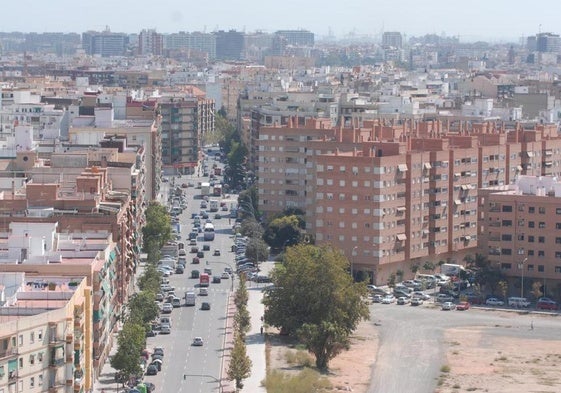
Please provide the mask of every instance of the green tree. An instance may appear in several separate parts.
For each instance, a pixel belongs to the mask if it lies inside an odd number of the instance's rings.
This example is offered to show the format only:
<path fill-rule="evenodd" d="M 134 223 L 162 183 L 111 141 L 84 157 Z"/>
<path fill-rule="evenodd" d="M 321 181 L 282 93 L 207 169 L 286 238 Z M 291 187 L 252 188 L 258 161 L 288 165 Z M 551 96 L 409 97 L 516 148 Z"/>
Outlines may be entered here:
<path fill-rule="evenodd" d="M 258 209 L 258 195 L 257 188 L 253 186 L 248 189 L 241 192 L 238 197 L 238 203 L 240 211 L 242 215 L 245 219 L 252 218 L 257 221 L 260 217 Z"/>
<path fill-rule="evenodd" d="M 141 375 L 142 370 L 141 370 L 139 360 L 141 353 L 145 346 L 145 330 L 143 326 L 135 323 L 125 322 L 122 329 L 119 333 L 117 341 L 118 347 L 116 354 L 111 358 L 110 365 L 115 369 L 127 380 L 132 376 Z"/>
<path fill-rule="evenodd" d="M 401 269 L 398 269 L 395 274 L 398 281 L 399 282 L 403 281 L 404 273 L 405 272 Z"/>
<path fill-rule="evenodd" d="M 155 296 L 153 292 L 141 291 L 142 292 L 135 293 L 128 302 L 129 314 L 129 321 L 140 324 L 145 327 L 159 315 L 159 308 L 155 301 Z"/>
<path fill-rule="evenodd" d="M 423 270 L 432 272 L 436 269 L 436 265 L 432 262 L 430 261 L 426 261 L 423 265 Z"/>
<path fill-rule="evenodd" d="M 410 266 L 410 269 L 413 274 L 416 274 L 420 269 L 421 268 L 420 263 L 415 263 Z"/>
<path fill-rule="evenodd" d="M 245 336 L 251 327 L 251 317 L 245 305 L 240 306 L 242 307 L 238 307 L 234 316 L 234 328 L 237 333 L 241 336 L 245 338 Z"/>
<path fill-rule="evenodd" d="M 245 186 L 244 180 L 247 176 L 246 164 L 248 151 L 246 147 L 238 140 L 231 139 L 226 155 L 227 163 L 225 166 L 225 175 L 227 182 L 231 188 L 236 188 L 241 186 Z"/>
<path fill-rule="evenodd" d="M 140 290 L 148 292 L 153 294 L 157 294 L 160 290 L 161 275 L 156 268 L 154 264 L 146 264 L 143 274 L 139 277 L 138 284 Z"/>
<path fill-rule="evenodd" d="M 268 247 L 266 243 L 260 238 L 252 238 L 247 242 L 246 251 L 246 255 L 252 262 L 257 263 L 267 260 L 269 253 Z"/>
<path fill-rule="evenodd" d="M 171 240 L 172 233 L 170 216 L 165 207 L 156 201 L 151 201 L 146 211 L 146 224 L 142 229 L 144 245 L 144 250 L 148 255 L 148 261 L 154 263 L 159 259 L 159 251 L 164 244 Z"/>
<path fill-rule="evenodd" d="M 271 275 L 274 288 L 266 292 L 263 301 L 265 305 L 265 321 L 270 325 L 277 327 L 290 334 L 296 334 L 316 357 L 316 365 L 322 369 L 326 368 L 330 359 L 348 344 L 348 339 L 361 320 L 370 318 L 366 300 L 368 292 L 364 282 L 354 283 L 348 272 L 349 262 L 342 253 L 327 245 L 319 247 L 300 244 L 286 249 L 284 264 L 276 267 Z M 323 343 L 320 349 L 319 343 Z"/>
<path fill-rule="evenodd" d="M 302 236 L 302 229 L 299 227 L 301 222 L 298 216 L 294 215 L 289 216 L 285 216 L 272 220 L 266 228 L 263 238 L 273 249 L 280 250 L 286 247 L 295 245 L 299 243 Z"/>
<path fill-rule="evenodd" d="M 262 238 L 264 231 L 261 225 L 252 217 L 248 217 L 242 221 L 240 231 L 242 235 L 252 238 Z"/>
<path fill-rule="evenodd" d="M 237 308 L 238 307 L 247 306 L 248 302 L 249 295 L 247 289 L 245 276 L 241 275 L 240 274 L 239 285 L 235 293 L 234 302 Z"/>
<path fill-rule="evenodd" d="M 396 277 L 395 273 L 391 273 L 387 281 L 387 285 L 391 288 L 394 288 L 396 284 Z"/>
<path fill-rule="evenodd" d="M 251 371 L 252 363 L 246 352 L 246 345 L 242 338 L 238 334 L 235 338 L 234 344 L 231 355 L 227 373 L 229 380 L 235 381 L 237 389 L 243 389 L 243 380 L 247 378 L 251 375 Z"/>

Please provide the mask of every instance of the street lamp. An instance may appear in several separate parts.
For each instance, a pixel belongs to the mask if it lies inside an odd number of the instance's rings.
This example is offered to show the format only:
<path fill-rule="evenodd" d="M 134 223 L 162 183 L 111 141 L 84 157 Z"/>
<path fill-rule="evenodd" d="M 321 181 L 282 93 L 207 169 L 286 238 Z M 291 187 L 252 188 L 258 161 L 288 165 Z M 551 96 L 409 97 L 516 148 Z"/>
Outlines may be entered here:
<path fill-rule="evenodd" d="M 527 256 L 522 262 L 518 264 L 519 269 L 521 269 L 521 298 L 523 298 L 524 288 L 524 263 L 528 260 Z"/>

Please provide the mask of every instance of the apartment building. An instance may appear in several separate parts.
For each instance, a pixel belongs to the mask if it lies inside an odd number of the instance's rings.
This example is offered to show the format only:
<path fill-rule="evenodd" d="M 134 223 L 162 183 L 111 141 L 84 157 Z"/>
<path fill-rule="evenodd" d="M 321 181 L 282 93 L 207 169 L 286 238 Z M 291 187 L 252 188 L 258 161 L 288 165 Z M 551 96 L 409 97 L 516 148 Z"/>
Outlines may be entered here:
<path fill-rule="evenodd" d="M 0 390 L 7 393 L 26 392 L 48 392 L 83 393 L 89 391 L 93 386 L 91 356 L 92 349 L 90 337 L 92 333 L 91 314 L 91 293 L 83 277 L 68 278 L 59 276 L 18 273 L 0 273 L 0 282 L 3 300 L 0 309 Z"/>
<path fill-rule="evenodd" d="M 466 253 L 474 253 L 478 244 L 478 188 L 514 183 L 521 174 L 559 175 L 561 171 L 561 141 L 553 125 L 538 125 L 525 128 L 520 125 L 462 123 L 458 125 L 436 121 L 399 124 L 371 123 L 369 128 L 312 130 L 299 127 L 262 128 L 259 141 L 259 207 L 266 213 L 279 212 L 290 206 L 306 211 L 307 230 L 319 243 L 328 242 L 343 250 L 352 261 L 354 273 L 369 277 L 373 282 L 384 283 L 399 270 L 411 276 L 411 265 L 428 261 L 452 260 L 461 262 Z M 299 188 L 303 182 L 306 188 Z"/>
<path fill-rule="evenodd" d="M 482 252 L 487 255 L 492 266 L 499 268 L 510 279 L 509 292 L 518 294 L 521 290 L 521 281 L 524 276 L 524 293 L 530 294 L 535 281 L 539 284 L 542 293 L 558 298 L 561 294 L 561 183 L 556 176 L 520 176 L 515 184 L 479 189 L 479 202 L 482 217 L 479 228 L 479 245 Z"/>
<path fill-rule="evenodd" d="M 104 57 L 119 56 L 125 56 L 129 41 L 128 34 L 111 32 L 107 30 L 102 32 L 90 31 L 82 33 L 82 47 L 87 55 L 96 55 Z"/>
<path fill-rule="evenodd" d="M 164 97 L 160 99 L 156 110 L 161 119 L 162 169 L 170 173 L 191 173 L 197 165 L 201 151 L 202 143 L 205 133 L 214 131 L 215 124 L 214 119 L 215 108 L 214 101 L 200 96 L 191 96 L 183 95 L 179 97 Z"/>

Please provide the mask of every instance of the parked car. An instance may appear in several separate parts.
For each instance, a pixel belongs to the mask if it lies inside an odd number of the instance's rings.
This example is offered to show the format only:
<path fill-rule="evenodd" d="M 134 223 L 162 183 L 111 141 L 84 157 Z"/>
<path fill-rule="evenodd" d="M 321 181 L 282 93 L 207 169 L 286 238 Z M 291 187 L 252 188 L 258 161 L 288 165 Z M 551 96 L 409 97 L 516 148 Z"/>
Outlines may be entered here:
<path fill-rule="evenodd" d="M 381 303 L 383 299 L 383 296 L 379 294 L 374 294 L 372 298 L 372 301 L 375 303 Z"/>
<path fill-rule="evenodd" d="M 412 297 L 422 298 L 420 299 L 424 300 L 429 300 L 431 296 L 422 292 L 416 291 L 412 293 Z"/>
<path fill-rule="evenodd" d="M 163 357 L 164 355 L 164 349 L 165 348 L 157 346 L 159 347 L 155 347 L 153 351 L 153 355 L 158 355 Z"/>
<path fill-rule="evenodd" d="M 162 313 L 167 314 L 171 313 L 173 310 L 173 305 L 171 303 L 167 302 L 163 304 L 162 309 Z"/>
<path fill-rule="evenodd" d="M 413 298 L 412 296 L 411 303 L 409 303 L 413 306 L 423 305 L 423 299 L 419 297 L 414 296 Z"/>
<path fill-rule="evenodd" d="M 394 302 L 395 302 L 395 297 L 392 295 L 388 295 L 383 298 L 381 303 L 384 304 L 390 304 Z"/>
<path fill-rule="evenodd" d="M 169 334 L 171 333 L 171 329 L 170 325 L 166 324 L 162 324 L 164 325 L 161 325 L 160 334 Z"/>
<path fill-rule="evenodd" d="M 466 301 L 465 301 L 458 303 L 458 305 L 456 307 L 457 310 L 462 311 L 468 310 L 470 307 L 470 303 Z"/>
<path fill-rule="evenodd" d="M 493 297 L 489 298 L 488 298 L 485 303 L 486 305 L 495 306 L 503 306 L 504 304 L 504 302 L 503 301 Z"/>
<path fill-rule="evenodd" d="M 455 299 L 451 296 L 446 294 L 441 294 L 443 293 L 436 295 L 436 301 L 442 303 L 447 302 L 451 302 Z"/>
<path fill-rule="evenodd" d="M 553 300 L 549 298 L 543 297 L 537 300 L 536 307 L 537 309 L 546 310 L 557 310 L 558 308 L 558 303 Z"/>
<path fill-rule="evenodd" d="M 398 305 L 402 305 L 409 304 L 410 303 L 410 299 L 408 297 L 402 296 L 397 298 L 397 303 Z"/>
<path fill-rule="evenodd" d="M 202 337 L 195 337 L 192 343 L 193 346 L 203 346 L 204 343 Z"/>
<path fill-rule="evenodd" d="M 154 337 L 158 334 L 157 333 L 155 330 L 151 329 L 146 332 L 146 337 Z"/>
<path fill-rule="evenodd" d="M 456 306 L 453 302 L 448 301 L 450 302 L 443 302 L 441 307 L 443 311 L 444 310 L 453 310 L 457 307 Z"/>
<path fill-rule="evenodd" d="M 157 375 L 158 371 L 158 369 L 154 364 L 153 366 L 152 364 L 148 366 L 146 370 L 146 375 Z"/>

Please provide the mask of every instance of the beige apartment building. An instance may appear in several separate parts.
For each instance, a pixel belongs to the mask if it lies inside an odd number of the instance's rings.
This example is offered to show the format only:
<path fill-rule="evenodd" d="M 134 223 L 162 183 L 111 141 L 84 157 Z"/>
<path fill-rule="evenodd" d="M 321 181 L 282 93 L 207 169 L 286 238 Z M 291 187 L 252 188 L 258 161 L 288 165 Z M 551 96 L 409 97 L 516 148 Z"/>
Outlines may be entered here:
<path fill-rule="evenodd" d="M 491 265 L 501 269 L 504 274 L 511 278 L 508 292 L 517 294 L 523 293 L 530 295 L 534 282 L 538 282 L 542 292 L 559 299 L 561 295 L 561 183 L 556 176 L 521 176 L 515 184 L 501 187 L 492 187 L 479 190 L 479 203 L 481 207 L 481 224 L 479 228 L 479 244 L 481 249 L 488 257 Z M 522 277 L 524 277 L 524 290 L 521 291 Z"/>
<path fill-rule="evenodd" d="M 283 211 L 288 207 L 300 208 L 306 212 L 307 231 L 320 243 L 328 242 L 343 250 L 351 262 L 353 273 L 358 276 L 366 276 L 379 285 L 388 281 L 391 275 L 402 272 L 405 278 L 413 275 L 410 266 L 427 262 L 452 261 L 461 263 L 465 255 L 477 253 L 478 239 L 478 188 L 514 183 L 520 175 L 558 175 L 561 171 L 561 142 L 554 125 L 534 125 L 523 127 L 519 124 L 419 122 L 408 121 L 398 124 L 380 121 L 358 129 L 321 129 L 321 121 L 316 126 L 310 121 L 307 126 L 269 127 L 260 129 L 258 167 L 260 210 L 267 214 Z"/>
<path fill-rule="evenodd" d="M 70 278 L 55 276 L 28 276 L 23 273 L 0 273 L 0 285 L 3 301 L 0 307 L 0 391 L 7 393 L 32 392 L 67 393 L 85 393 L 93 387 L 91 334 L 91 292 L 87 287 L 86 280 L 80 277 Z"/>

